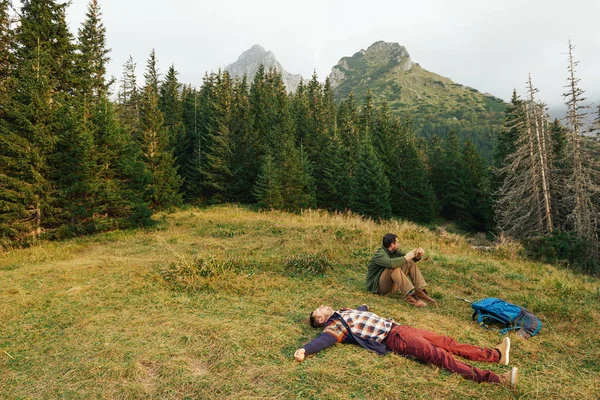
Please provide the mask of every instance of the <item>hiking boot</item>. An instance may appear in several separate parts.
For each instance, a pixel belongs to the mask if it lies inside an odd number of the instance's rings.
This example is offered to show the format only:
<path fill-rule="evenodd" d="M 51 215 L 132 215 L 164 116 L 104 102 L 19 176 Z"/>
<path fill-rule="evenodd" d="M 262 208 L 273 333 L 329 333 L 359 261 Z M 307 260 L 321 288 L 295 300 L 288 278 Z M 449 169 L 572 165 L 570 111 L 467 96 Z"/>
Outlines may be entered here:
<path fill-rule="evenodd" d="M 517 367 L 513 367 L 510 371 L 503 374 L 499 375 L 500 380 L 500 384 L 506 387 L 511 390 L 515 390 L 518 382 L 518 369 Z"/>
<path fill-rule="evenodd" d="M 496 347 L 496 348 L 500 353 L 500 358 L 498 362 L 499 363 L 503 365 L 509 365 L 510 339 L 507 337 L 505 337 L 501 343 L 501 344 Z"/>
<path fill-rule="evenodd" d="M 417 289 L 415 295 L 418 299 L 423 300 L 434 305 L 438 306 L 437 301 L 434 299 L 430 297 L 429 298 L 427 291 L 424 289 Z"/>
<path fill-rule="evenodd" d="M 422 301 L 415 297 L 416 296 L 412 293 L 409 294 L 405 296 L 407 302 L 412 305 L 416 307 L 426 307 L 427 305 L 426 303 Z"/>

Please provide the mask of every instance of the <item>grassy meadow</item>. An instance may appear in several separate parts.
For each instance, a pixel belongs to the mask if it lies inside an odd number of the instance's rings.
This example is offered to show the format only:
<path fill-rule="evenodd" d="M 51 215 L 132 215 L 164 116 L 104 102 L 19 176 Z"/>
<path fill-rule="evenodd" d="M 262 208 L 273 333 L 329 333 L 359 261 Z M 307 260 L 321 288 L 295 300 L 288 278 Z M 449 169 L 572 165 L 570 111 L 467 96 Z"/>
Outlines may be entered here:
<path fill-rule="evenodd" d="M 488 253 L 473 248 L 473 243 L 461 236 L 400 221 L 379 224 L 350 215 L 308 211 L 298 215 L 279 212 L 256 212 L 239 206 L 221 206 L 202 209 L 192 208 L 160 216 L 156 229 L 115 232 L 0 253 L 0 399 L 187 399 L 290 398 L 441 399 L 579 399 L 598 398 L 600 391 L 600 281 L 552 266 L 523 260 L 516 245 L 507 242 Z M 459 341 L 493 347 L 502 339 L 497 332 L 482 330 L 471 318 L 471 307 L 454 296 L 475 300 L 485 297 L 500 297 L 528 308 L 541 318 L 544 325 L 540 335 L 526 341 L 512 333 L 511 365 L 520 367 L 519 389 L 513 393 L 498 385 L 476 384 L 457 375 L 395 355 L 380 356 L 356 346 L 338 345 L 298 363 L 292 358 L 295 350 L 320 333 L 306 324 L 307 314 L 322 303 L 338 308 L 369 304 L 371 311 L 404 323 L 452 336 Z M 367 262 L 386 232 L 397 232 L 404 251 L 421 245 L 427 253 L 419 265 L 429 285 L 429 293 L 441 303 L 439 308 L 414 309 L 397 296 L 378 296 L 365 292 L 364 283 Z M 502 373 L 510 370 L 505 365 L 472 363 Z"/>

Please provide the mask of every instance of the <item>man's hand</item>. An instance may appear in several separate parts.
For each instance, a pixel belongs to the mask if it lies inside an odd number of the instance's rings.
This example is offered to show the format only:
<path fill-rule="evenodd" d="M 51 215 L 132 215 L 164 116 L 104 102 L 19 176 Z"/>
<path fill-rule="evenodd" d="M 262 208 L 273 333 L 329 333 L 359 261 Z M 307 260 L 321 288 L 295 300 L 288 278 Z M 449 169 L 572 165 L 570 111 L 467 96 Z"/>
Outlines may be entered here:
<path fill-rule="evenodd" d="M 410 251 L 404 256 L 407 261 L 411 261 L 413 258 L 417 257 L 417 249 L 415 249 Z"/>
<path fill-rule="evenodd" d="M 301 349 L 296 350 L 294 354 L 294 358 L 299 362 L 301 362 L 304 360 L 305 356 L 305 349 L 303 348 L 299 348 Z"/>
<path fill-rule="evenodd" d="M 416 258 L 421 258 L 424 254 L 424 250 L 420 247 L 415 250 L 416 252 Z"/>
<path fill-rule="evenodd" d="M 408 261 L 415 259 L 419 259 L 423 256 L 424 252 L 424 251 L 421 247 L 414 249 L 409 252 L 405 255 L 405 257 L 407 260 Z"/>

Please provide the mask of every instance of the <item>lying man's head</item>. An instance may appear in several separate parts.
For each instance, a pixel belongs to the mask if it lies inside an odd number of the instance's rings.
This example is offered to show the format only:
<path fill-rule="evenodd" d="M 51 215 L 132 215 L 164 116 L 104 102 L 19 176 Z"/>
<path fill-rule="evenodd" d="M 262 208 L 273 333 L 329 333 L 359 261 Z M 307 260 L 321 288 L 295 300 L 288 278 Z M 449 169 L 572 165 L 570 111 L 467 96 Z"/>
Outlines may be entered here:
<path fill-rule="evenodd" d="M 322 305 L 314 310 L 310 315 L 309 320 L 310 324 L 313 328 L 322 327 L 332 315 L 334 311 L 331 306 L 327 306 Z"/>

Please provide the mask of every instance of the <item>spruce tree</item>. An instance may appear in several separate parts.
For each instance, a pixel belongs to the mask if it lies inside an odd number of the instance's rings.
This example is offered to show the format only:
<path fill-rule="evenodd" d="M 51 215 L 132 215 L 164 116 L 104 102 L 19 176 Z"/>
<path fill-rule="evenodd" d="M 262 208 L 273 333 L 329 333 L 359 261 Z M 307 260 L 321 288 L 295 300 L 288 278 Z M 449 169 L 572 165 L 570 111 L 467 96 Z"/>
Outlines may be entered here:
<path fill-rule="evenodd" d="M 467 139 L 464 144 L 462 157 L 465 168 L 465 185 L 464 189 L 466 204 L 466 218 L 460 223 L 464 228 L 470 231 L 474 231 L 485 232 L 491 230 L 493 219 L 492 201 L 490 197 L 490 184 L 489 175 L 483 158 L 473 143 Z"/>
<path fill-rule="evenodd" d="M 102 22 L 102 15 L 98 0 L 91 0 L 88 6 L 88 10 L 83 25 L 79 30 L 78 41 L 78 47 L 80 54 L 78 65 L 78 74 L 82 80 L 79 83 L 81 93 L 83 93 L 88 104 L 94 100 L 100 101 L 108 92 L 109 85 L 106 81 L 106 64 L 111 60 L 108 56 L 110 50 L 106 46 L 106 30 Z"/>
<path fill-rule="evenodd" d="M 232 143 L 230 130 L 232 113 L 233 91 L 233 85 L 229 73 L 225 71 L 216 75 L 214 95 L 211 99 L 211 121 L 206 127 L 206 144 L 203 157 L 205 161 L 202 165 L 203 195 L 212 202 L 223 202 L 230 200 L 230 188 L 232 177 L 231 165 L 232 155 Z"/>
<path fill-rule="evenodd" d="M 269 87 L 267 83 L 265 70 L 263 65 L 260 65 L 256 73 L 250 86 L 249 100 L 250 104 L 250 110 L 251 130 L 258 141 L 258 147 L 261 151 L 258 155 L 261 160 L 266 151 L 269 146 L 265 142 L 268 135 L 269 127 L 269 101 L 270 103 Z"/>
<path fill-rule="evenodd" d="M 441 187 L 440 196 L 440 202 L 442 209 L 442 215 L 456 221 L 461 221 L 467 219 L 467 202 L 464 191 L 465 185 L 465 167 L 462 155 L 461 148 L 458 138 L 452 129 L 446 139 L 443 146 L 445 167 L 444 170 L 444 180 L 440 183 Z"/>
<path fill-rule="evenodd" d="M 509 105 L 506 110 L 503 125 L 496 140 L 493 157 L 493 176 L 492 189 L 495 194 L 499 190 L 505 180 L 506 176 L 500 172 L 507 163 L 507 158 L 516 151 L 519 132 L 524 122 L 524 118 L 523 113 L 524 109 L 522 101 L 517 94 L 516 90 L 513 90 L 513 94 Z"/>
<path fill-rule="evenodd" d="M 65 20 L 66 4 L 39 0 L 23 0 L 19 21 L 14 32 L 14 69 L 4 84 L 10 94 L 3 103 L 3 117 L 0 121 L 1 156 L 0 161 L 1 201 L 0 226 L 4 240 L 17 241 L 22 244 L 34 241 L 45 231 L 52 230 L 60 223 L 53 207 L 55 193 L 55 186 L 51 176 L 53 156 L 57 142 L 64 129 L 70 129 L 69 121 L 60 119 L 69 108 L 68 102 L 73 91 L 72 67 L 74 54 L 72 39 Z"/>
<path fill-rule="evenodd" d="M 360 140 L 359 115 L 356 106 L 353 92 L 350 92 L 347 98 L 340 103 L 337 114 L 337 131 L 347 153 L 347 158 L 349 161 L 348 167 L 351 175 L 354 175 L 355 166 L 357 159 L 357 152 L 359 148 Z"/>
<path fill-rule="evenodd" d="M 55 113 L 59 118 L 60 133 L 57 137 L 55 151 L 48 157 L 51 167 L 50 175 L 57 189 L 52 202 L 54 225 L 56 229 L 56 237 L 65 237 L 95 232 L 92 216 L 94 212 L 94 195 L 98 189 L 98 182 L 95 178 L 96 166 L 94 162 L 94 133 L 88 117 L 83 116 L 86 112 L 78 98 L 69 99 L 69 106 L 64 105 Z"/>
<path fill-rule="evenodd" d="M 299 211 L 303 209 L 312 208 L 316 207 L 315 185 L 312 176 L 312 168 L 307 156 L 302 147 L 299 150 L 294 147 L 289 147 L 285 149 L 278 169 L 279 173 L 279 185 L 284 203 L 281 208 L 290 211 Z"/>
<path fill-rule="evenodd" d="M 392 119 L 390 113 L 388 102 L 383 102 L 378 111 L 373 125 L 372 136 L 372 141 L 375 149 L 380 157 L 384 167 L 384 171 L 391 183 L 394 178 L 395 171 L 393 171 L 396 157 L 395 136 L 400 132 L 394 132 L 392 129 Z"/>
<path fill-rule="evenodd" d="M 358 154 L 355 173 L 352 178 L 351 209 L 355 212 L 376 219 L 388 219 L 391 217 L 390 196 L 390 184 L 384 173 L 383 167 L 372 145 L 369 140 L 363 140 L 358 150 Z"/>
<path fill-rule="evenodd" d="M 100 191 L 103 186 L 98 175 L 99 169 L 98 165 L 102 162 L 103 156 L 95 144 L 97 134 L 96 128 L 91 119 L 93 112 L 97 110 L 100 99 L 108 96 L 107 86 L 104 79 L 108 51 L 105 47 L 104 29 L 100 20 L 101 16 L 97 2 L 91 1 L 83 26 L 79 31 L 77 47 L 78 53 L 74 60 L 73 89 L 72 94 L 66 97 L 62 107 L 58 110 L 60 129 L 60 133 L 57 138 L 56 150 L 49 159 L 52 165 L 51 175 L 57 190 L 52 206 L 54 210 L 58 237 L 94 232 L 99 226 L 103 227 L 110 224 L 99 222 L 100 218 L 93 218 L 97 215 L 95 201 L 100 198 L 107 198 Z"/>
<path fill-rule="evenodd" d="M 391 158 L 390 165 L 390 183 L 391 189 L 390 193 L 392 213 L 400 217 L 419 222 L 429 222 L 435 217 L 436 209 L 436 199 L 424 165 L 417 147 L 415 135 L 408 119 L 403 125 L 395 118 L 389 128 L 395 135 L 388 144 L 387 148 L 392 149 L 393 153 L 386 155 Z"/>
<path fill-rule="evenodd" d="M 156 57 L 153 49 L 148 60 L 145 76 L 145 84 L 142 95 L 140 107 L 140 129 L 137 134 L 137 140 L 141 150 L 143 160 L 146 164 L 151 176 L 151 183 L 148 189 L 147 197 L 153 209 L 160 210 L 168 210 L 181 204 L 182 199 L 179 189 L 181 185 L 181 179 L 177 172 L 173 153 L 169 146 L 169 136 L 163 125 L 164 118 L 159 108 L 159 95 L 158 91 L 159 75 L 156 66 Z"/>
<path fill-rule="evenodd" d="M 197 163 L 199 160 L 196 156 L 199 152 L 200 119 L 199 112 L 199 94 L 197 90 L 189 85 L 184 85 L 182 92 L 182 119 L 184 127 L 184 133 L 180 143 L 176 146 L 175 155 L 179 173 L 183 180 L 182 189 L 183 195 L 186 202 L 193 202 L 199 197 L 199 173 L 200 169 Z"/>
<path fill-rule="evenodd" d="M 324 126 L 323 128 L 326 136 L 325 142 L 320 153 L 322 164 L 321 170 L 322 176 L 317 179 L 317 198 L 318 206 L 327 209 L 344 211 L 349 208 L 351 187 L 349 153 L 344 145 L 337 127 L 337 107 L 334 102 L 333 97 L 333 91 L 329 78 L 326 78 L 325 83 L 322 88 L 321 104 L 320 108 Z"/>
<path fill-rule="evenodd" d="M 92 123 L 95 128 L 95 149 L 96 153 L 95 162 L 97 185 L 93 202 L 94 211 L 93 220 L 97 230 L 146 226 L 150 224 L 151 211 L 149 199 L 144 198 L 147 189 L 151 183 L 151 175 L 142 159 L 139 146 L 133 142 L 129 134 L 118 124 L 115 106 L 105 95 L 92 111 Z"/>
<path fill-rule="evenodd" d="M 329 78 L 327 77 L 323 86 L 322 93 L 323 91 L 322 100 L 322 107 L 323 117 L 326 125 L 325 128 L 331 138 L 337 131 L 337 107 L 334 102 L 333 91 Z"/>
<path fill-rule="evenodd" d="M 573 227 L 569 225 L 568 215 L 569 215 L 568 189 L 568 181 L 572 173 L 572 167 L 567 153 L 568 129 L 560 123 L 559 119 L 555 119 L 549 126 L 549 134 L 551 138 L 552 149 L 551 154 L 551 162 L 552 174 L 554 178 L 552 189 L 553 194 L 552 212 L 553 210 L 553 220 L 557 229 L 564 231 L 572 231 Z"/>
<path fill-rule="evenodd" d="M 260 171 L 260 160 L 259 156 L 261 153 L 260 143 L 253 130 L 251 120 L 251 110 L 249 96 L 249 88 L 245 75 L 241 79 L 237 79 L 234 84 L 234 97 L 231 121 L 232 157 L 232 167 L 231 165 L 232 176 L 231 193 L 233 200 L 245 203 L 255 202 L 252 190 L 253 186 L 257 179 L 257 172 Z"/>
<path fill-rule="evenodd" d="M 362 137 L 373 137 L 373 131 L 375 123 L 376 113 L 373 96 L 370 89 L 368 89 L 363 102 L 359 115 L 359 125 L 360 133 Z"/>
<path fill-rule="evenodd" d="M 326 151 L 331 133 L 327 127 L 331 125 L 327 120 L 329 117 L 322 86 L 319 82 L 315 72 L 307 85 L 306 95 L 308 102 L 307 138 L 304 142 L 304 147 L 311 167 L 313 179 L 315 183 L 317 203 L 319 207 L 323 207 L 323 196 L 325 192 L 325 169 L 328 162 Z"/>
<path fill-rule="evenodd" d="M 86 227 L 88 231 L 109 229 L 143 225 L 149 222 L 150 211 L 141 196 L 148 176 L 139 159 L 139 155 L 129 135 L 118 126 L 114 107 L 109 98 L 109 84 L 106 80 L 106 65 L 109 60 L 104 27 L 100 8 L 96 0 L 91 0 L 85 20 L 79 31 L 78 40 L 79 56 L 76 64 L 78 69 L 78 80 L 77 103 L 81 111 L 79 115 L 82 132 L 89 131 L 92 137 L 86 138 L 94 144 L 89 158 L 83 161 L 82 165 L 87 165 L 91 170 L 87 180 L 90 201 L 88 206 L 91 210 L 90 222 Z"/>
<path fill-rule="evenodd" d="M 183 105 L 181 97 L 181 85 L 177 77 L 178 73 L 175 69 L 174 65 L 171 65 L 163 81 L 160 86 L 160 94 L 159 107 L 164 117 L 164 126 L 169 137 L 169 148 L 177 154 L 177 149 L 181 146 L 184 140 L 185 132 L 185 127 L 183 121 Z"/>
<path fill-rule="evenodd" d="M 309 121 L 309 114 L 308 105 L 309 101 L 305 86 L 302 79 L 292 96 L 292 105 L 291 107 L 292 117 L 294 121 L 296 144 L 296 146 L 306 145 L 307 137 L 310 137 L 309 128 L 310 130 Z"/>
<path fill-rule="evenodd" d="M 350 204 L 351 182 L 348 165 L 347 153 L 340 138 L 334 134 L 328 141 L 326 146 L 323 150 L 325 163 L 323 167 L 323 178 L 320 191 L 317 195 L 320 207 L 333 211 L 335 210 L 344 211 L 348 209 Z"/>
<path fill-rule="evenodd" d="M 218 95 L 217 92 L 217 74 L 213 73 L 209 74 L 207 73 L 204 77 L 202 86 L 193 100 L 194 104 L 193 111 L 193 115 L 189 112 L 189 117 L 192 117 L 194 121 L 193 132 L 188 129 L 187 133 L 189 146 L 191 151 L 191 155 L 188 159 L 185 171 L 187 195 L 192 202 L 199 203 L 206 200 L 206 187 L 204 184 L 204 173 L 208 168 L 206 153 L 207 155 L 210 133 L 218 131 L 217 104 Z M 185 126 L 189 126 L 188 122 Z"/>
<path fill-rule="evenodd" d="M 261 207 L 269 209 L 283 209 L 285 205 L 281 185 L 280 168 L 276 167 L 274 158 L 269 150 L 265 155 L 260 168 L 260 172 L 253 188 L 253 193 L 258 202 Z"/>
<path fill-rule="evenodd" d="M 265 152 L 269 151 L 272 155 L 273 170 L 272 174 L 276 179 L 274 186 L 279 188 L 283 203 L 279 207 L 294 211 L 308 207 L 313 207 L 315 203 L 315 196 L 313 182 L 311 176 L 311 168 L 308 164 L 302 150 L 295 147 L 294 127 L 290 107 L 290 100 L 288 96 L 280 74 L 274 69 L 270 69 L 265 78 L 266 85 L 265 90 L 267 126 L 266 136 L 264 140 Z M 266 157 L 261 170 L 265 171 L 267 159 Z M 264 198 L 258 197 L 257 202 L 265 203 Z M 259 180 L 257 186 L 262 185 Z M 261 191 L 254 191 L 259 195 Z"/>
<path fill-rule="evenodd" d="M 129 135 L 134 139 L 139 129 L 140 119 L 140 96 L 135 69 L 136 69 L 136 64 L 130 56 L 124 65 L 124 69 L 119 88 L 117 101 L 118 101 L 117 113 L 119 121 Z"/>
<path fill-rule="evenodd" d="M 446 179 L 446 170 L 445 166 L 446 164 L 444 148 L 441 140 L 437 135 L 433 135 L 428 146 L 428 164 L 429 180 L 436 196 L 438 208 L 441 212 L 441 202 L 444 195 L 444 187 Z"/>
<path fill-rule="evenodd" d="M 264 140 L 265 149 L 273 149 L 275 157 L 281 159 L 283 152 L 296 145 L 295 134 L 290 102 L 287 92 L 280 73 L 276 69 L 271 68 L 266 75 L 266 96 L 267 104 L 265 109 L 267 118 L 266 133 Z"/>
<path fill-rule="evenodd" d="M 8 0 L 0 0 L 0 118 L 2 118 L 4 111 L 4 105 L 7 104 L 7 83 L 12 64 L 10 47 L 13 40 L 13 23 L 10 13 L 11 2 Z"/>

